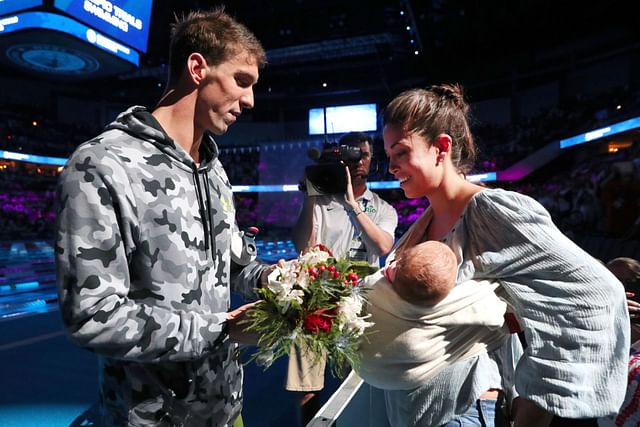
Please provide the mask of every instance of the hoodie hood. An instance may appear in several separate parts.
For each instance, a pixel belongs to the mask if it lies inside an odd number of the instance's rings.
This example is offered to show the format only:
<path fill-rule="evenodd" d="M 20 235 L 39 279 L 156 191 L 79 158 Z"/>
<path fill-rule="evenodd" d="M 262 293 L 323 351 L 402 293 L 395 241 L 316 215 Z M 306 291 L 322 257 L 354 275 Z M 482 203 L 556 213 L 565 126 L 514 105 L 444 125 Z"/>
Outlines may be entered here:
<path fill-rule="evenodd" d="M 153 144 L 164 153 L 193 170 L 198 168 L 189 154 L 168 135 L 154 116 L 144 106 L 133 106 L 118 115 L 115 120 L 106 127 L 106 130 L 113 129 L 117 129 L 125 132 L 137 138 L 142 139 Z M 216 143 L 208 133 L 204 133 L 200 148 L 201 160 L 202 158 L 201 167 L 206 166 L 218 157 L 218 149 Z"/>

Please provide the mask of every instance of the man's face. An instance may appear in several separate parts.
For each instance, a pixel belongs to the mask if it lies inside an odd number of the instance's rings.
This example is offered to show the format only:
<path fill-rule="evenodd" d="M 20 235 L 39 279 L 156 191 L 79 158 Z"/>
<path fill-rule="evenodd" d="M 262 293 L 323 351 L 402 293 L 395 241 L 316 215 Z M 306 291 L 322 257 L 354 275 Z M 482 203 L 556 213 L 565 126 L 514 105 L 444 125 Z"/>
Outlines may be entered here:
<path fill-rule="evenodd" d="M 358 162 L 349 163 L 348 165 L 351 176 L 353 180 L 366 180 L 370 170 L 371 163 L 372 157 L 371 148 L 368 142 L 363 142 L 358 144 L 359 149 L 360 148 L 362 156 Z"/>
<path fill-rule="evenodd" d="M 234 123 L 243 110 L 252 108 L 254 104 L 253 88 L 259 77 L 258 68 L 255 58 L 246 52 L 242 52 L 229 60 L 218 65 L 207 67 L 206 75 L 198 89 L 198 96 L 195 114 L 197 126 L 203 130 L 207 130 L 217 135 L 224 134 L 230 125 Z"/>

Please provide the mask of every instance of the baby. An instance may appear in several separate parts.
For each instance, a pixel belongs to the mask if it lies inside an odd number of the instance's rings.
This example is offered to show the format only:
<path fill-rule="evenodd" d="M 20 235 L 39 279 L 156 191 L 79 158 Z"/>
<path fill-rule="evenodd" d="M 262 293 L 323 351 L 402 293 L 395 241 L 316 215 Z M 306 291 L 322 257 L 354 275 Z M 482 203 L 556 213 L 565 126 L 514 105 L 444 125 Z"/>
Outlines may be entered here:
<path fill-rule="evenodd" d="M 448 246 L 436 241 L 425 241 L 396 255 L 396 259 L 385 268 L 365 278 L 364 282 L 367 298 L 367 310 L 373 325 L 361 346 L 362 361 L 357 371 L 361 378 L 375 387 L 388 390 L 413 389 L 454 361 L 472 357 L 500 346 L 509 330 L 504 327 L 507 304 L 494 293 L 499 284 L 494 282 L 470 280 L 456 285 L 458 265 L 456 256 Z"/>
<path fill-rule="evenodd" d="M 394 291 L 404 300 L 411 303 L 429 306 L 433 306 L 445 298 L 454 287 L 457 274 L 457 259 L 452 250 L 446 245 L 437 241 L 426 241 L 410 248 L 397 257 L 390 265 L 383 270 L 384 276 L 390 283 Z"/>

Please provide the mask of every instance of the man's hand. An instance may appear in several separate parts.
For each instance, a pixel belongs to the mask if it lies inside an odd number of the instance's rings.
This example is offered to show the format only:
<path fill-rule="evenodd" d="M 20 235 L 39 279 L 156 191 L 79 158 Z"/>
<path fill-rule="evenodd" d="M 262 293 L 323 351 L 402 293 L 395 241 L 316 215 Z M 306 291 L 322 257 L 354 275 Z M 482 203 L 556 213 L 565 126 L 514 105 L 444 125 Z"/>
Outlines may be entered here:
<path fill-rule="evenodd" d="M 257 301 L 255 302 L 243 305 L 227 313 L 227 320 L 230 340 L 234 342 L 243 344 L 256 345 L 260 336 L 253 331 L 245 331 L 246 324 L 240 324 L 241 321 L 248 319 L 247 312 L 257 304 L 261 303 L 263 301 Z"/>
<path fill-rule="evenodd" d="M 265 287 L 268 283 L 268 276 L 274 271 L 276 267 L 284 267 L 286 261 L 284 259 L 280 259 L 276 264 L 273 264 L 265 268 L 261 273 L 259 283 L 259 287 Z"/>

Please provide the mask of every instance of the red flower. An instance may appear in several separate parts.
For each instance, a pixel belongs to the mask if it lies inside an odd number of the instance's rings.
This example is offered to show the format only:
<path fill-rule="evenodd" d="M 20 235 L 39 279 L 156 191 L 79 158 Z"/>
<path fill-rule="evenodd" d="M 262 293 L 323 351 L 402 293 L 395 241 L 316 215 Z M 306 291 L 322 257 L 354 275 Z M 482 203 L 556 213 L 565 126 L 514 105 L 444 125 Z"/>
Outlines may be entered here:
<path fill-rule="evenodd" d="M 304 329 L 309 332 L 316 334 L 321 331 L 322 332 L 327 332 L 331 329 L 332 323 L 332 317 L 317 311 L 307 316 L 304 320 Z"/>

